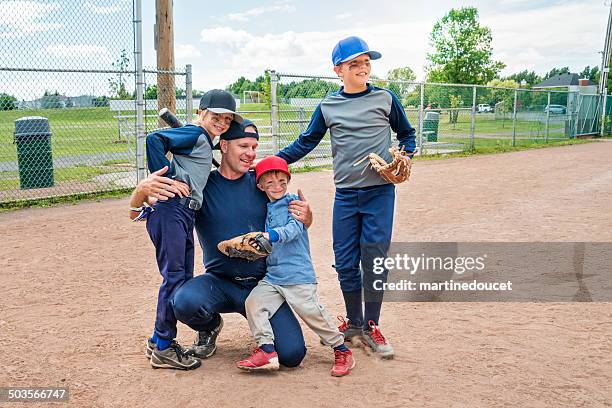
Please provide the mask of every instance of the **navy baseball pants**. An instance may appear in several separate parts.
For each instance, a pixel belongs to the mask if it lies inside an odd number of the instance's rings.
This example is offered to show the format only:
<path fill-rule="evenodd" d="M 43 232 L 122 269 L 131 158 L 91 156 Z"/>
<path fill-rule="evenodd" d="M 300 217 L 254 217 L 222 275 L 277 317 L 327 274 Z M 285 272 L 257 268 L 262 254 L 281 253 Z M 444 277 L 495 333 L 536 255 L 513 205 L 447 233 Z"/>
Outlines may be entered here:
<path fill-rule="evenodd" d="M 155 247 L 157 262 L 163 281 L 159 289 L 155 326 L 155 334 L 160 338 L 166 340 L 173 340 L 177 333 L 177 321 L 170 302 L 177 289 L 187 281 L 193 277 L 194 265 L 194 240 L 193 231 L 195 219 L 195 211 L 188 207 L 189 199 L 182 199 L 176 197 L 163 201 L 159 201 L 154 205 L 155 210 L 148 217 L 146 226 L 150 237 Z"/>
<path fill-rule="evenodd" d="M 392 183 L 383 185 L 361 188 L 340 188 L 336 189 L 333 211 L 333 246 L 335 257 L 335 266 L 343 295 L 349 321 L 354 325 L 366 327 L 371 319 L 377 326 L 384 292 L 373 290 L 373 280 L 386 281 L 388 270 L 380 274 L 373 274 L 374 258 L 387 256 L 392 236 L 395 200 L 395 187 Z M 362 307 L 362 288 L 365 295 L 365 316 Z"/>
<path fill-rule="evenodd" d="M 175 315 L 181 321 L 197 331 L 214 329 L 219 323 L 219 313 L 239 313 L 246 317 L 245 302 L 252 289 L 257 285 L 257 280 L 243 280 L 239 281 L 219 276 L 213 273 L 205 273 L 194 278 L 185 283 L 176 293 L 172 301 Z M 270 319 L 275 339 L 274 344 L 281 364 L 287 367 L 294 367 L 300 364 L 306 353 L 305 340 L 299 323 L 286 301 Z"/>

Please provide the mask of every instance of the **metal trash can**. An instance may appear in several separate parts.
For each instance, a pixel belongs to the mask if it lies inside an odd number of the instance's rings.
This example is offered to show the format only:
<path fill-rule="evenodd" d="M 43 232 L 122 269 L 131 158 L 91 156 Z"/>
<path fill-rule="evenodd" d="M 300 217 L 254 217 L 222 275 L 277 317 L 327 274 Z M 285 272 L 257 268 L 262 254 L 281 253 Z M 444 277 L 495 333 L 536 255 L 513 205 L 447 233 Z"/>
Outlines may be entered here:
<path fill-rule="evenodd" d="M 425 141 L 430 142 L 437 142 L 438 138 L 438 129 L 440 113 L 436 112 L 430 111 L 425 113 L 425 116 L 423 120 L 423 134 Z"/>
<path fill-rule="evenodd" d="M 51 133 L 48 118 L 40 117 L 30 116 L 32 117 L 25 117 L 15 120 L 15 130 L 14 139 L 17 146 L 17 154 L 20 182 L 20 189 L 26 189 L 52 187 L 54 183 L 53 165 L 51 143 Z"/>

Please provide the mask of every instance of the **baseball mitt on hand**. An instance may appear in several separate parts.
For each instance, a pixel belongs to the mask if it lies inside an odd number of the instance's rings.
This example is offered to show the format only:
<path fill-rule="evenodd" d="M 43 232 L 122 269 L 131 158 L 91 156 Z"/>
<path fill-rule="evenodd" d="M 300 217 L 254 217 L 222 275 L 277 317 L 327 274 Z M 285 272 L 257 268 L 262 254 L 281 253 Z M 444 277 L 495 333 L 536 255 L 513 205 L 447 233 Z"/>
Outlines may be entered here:
<path fill-rule="evenodd" d="M 367 158 L 369 161 L 369 165 L 386 181 L 396 184 L 404 182 L 409 179 L 412 164 L 411 159 L 403 154 L 403 148 L 400 150 L 393 146 L 389 149 L 392 159 L 390 163 L 388 163 L 381 157 L 375 153 L 371 153 L 353 165 L 357 165 Z"/>
<path fill-rule="evenodd" d="M 230 257 L 237 257 L 246 259 L 250 261 L 254 261 L 260 258 L 268 256 L 272 250 L 272 246 L 269 240 L 260 232 L 250 232 L 219 243 L 217 247 L 221 252 Z"/>

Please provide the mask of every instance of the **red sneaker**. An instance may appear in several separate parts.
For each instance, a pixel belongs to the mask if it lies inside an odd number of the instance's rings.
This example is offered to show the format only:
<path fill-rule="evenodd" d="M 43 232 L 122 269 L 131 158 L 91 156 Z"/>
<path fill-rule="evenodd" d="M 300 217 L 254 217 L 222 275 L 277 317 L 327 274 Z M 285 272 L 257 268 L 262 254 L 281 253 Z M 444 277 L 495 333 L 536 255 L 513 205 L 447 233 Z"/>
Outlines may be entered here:
<path fill-rule="evenodd" d="M 331 371 L 331 375 L 337 377 L 348 375 L 355 366 L 355 361 L 352 352 L 348 350 L 344 352 L 337 350 L 334 353 L 334 363 Z"/>
<path fill-rule="evenodd" d="M 260 370 L 265 371 L 279 370 L 278 354 L 275 351 L 271 353 L 267 353 L 258 347 L 250 357 L 237 363 L 237 367 L 241 369 L 252 371 Z"/>

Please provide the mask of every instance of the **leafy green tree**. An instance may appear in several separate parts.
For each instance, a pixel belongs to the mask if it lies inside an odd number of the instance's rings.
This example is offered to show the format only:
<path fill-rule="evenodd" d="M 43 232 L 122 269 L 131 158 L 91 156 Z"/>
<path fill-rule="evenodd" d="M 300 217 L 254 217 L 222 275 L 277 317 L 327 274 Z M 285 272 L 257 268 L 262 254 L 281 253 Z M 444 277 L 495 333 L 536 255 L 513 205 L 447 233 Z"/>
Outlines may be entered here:
<path fill-rule="evenodd" d="M 264 76 L 260 76 L 255 79 L 255 81 L 252 81 L 242 76 L 232 84 L 226 87 L 227 91 L 235 95 L 242 96 L 245 91 L 256 91 L 263 92 L 264 90 L 265 81 Z"/>
<path fill-rule="evenodd" d="M 600 75 L 599 67 L 595 66 L 591 68 L 590 66 L 586 66 L 579 74 L 581 79 L 582 78 L 586 78 L 594 82 L 599 83 Z"/>
<path fill-rule="evenodd" d="M 0 93 L 0 111 L 4 111 L 13 110 L 17 109 L 17 99 L 13 96 L 9 95 L 5 93 Z"/>
<path fill-rule="evenodd" d="M 450 106 L 449 123 L 453 124 L 453 130 L 458 120 L 459 113 L 459 109 L 463 104 L 463 100 L 460 95 L 451 94 L 450 96 L 449 94 Z"/>
<path fill-rule="evenodd" d="M 478 10 L 474 7 L 463 7 L 457 10 L 452 9 L 440 20 L 435 23 L 430 36 L 430 44 L 435 51 L 428 54 L 427 59 L 429 63 L 428 70 L 428 81 L 465 84 L 484 84 L 494 78 L 505 67 L 504 63 L 492 60 L 492 36 L 490 28 L 480 25 L 478 18 Z"/>
<path fill-rule="evenodd" d="M 94 98 L 92 101 L 94 107 L 104 107 L 109 106 L 109 98 L 106 96 L 101 96 Z"/>
<path fill-rule="evenodd" d="M 527 82 L 527 87 L 530 88 L 539 83 L 542 82 L 543 79 L 533 71 L 523 70 L 523 71 L 510 75 L 501 80 L 510 80 L 514 81 L 519 84 L 523 81 Z"/>
<path fill-rule="evenodd" d="M 122 49 L 120 56 L 117 60 L 112 63 L 113 69 L 120 71 L 115 77 L 108 80 L 109 82 L 110 93 L 115 96 L 119 99 L 129 99 L 131 95 L 127 91 L 125 86 L 126 80 L 126 76 L 130 75 L 126 71 L 129 65 L 130 61 L 126 49 Z"/>
<path fill-rule="evenodd" d="M 569 67 L 565 66 L 567 67 L 558 68 L 554 68 L 548 72 L 544 75 L 543 80 L 545 80 L 552 77 L 563 74 L 567 74 L 571 73 Z"/>
<path fill-rule="evenodd" d="M 400 81 L 413 82 L 416 80 L 416 76 L 411 68 L 407 66 L 391 69 L 387 74 L 387 79 L 394 81 Z M 387 88 L 397 95 L 404 104 L 409 93 L 414 91 L 417 86 L 410 84 L 402 82 L 389 82 Z"/>
<path fill-rule="evenodd" d="M 502 114 L 502 128 L 505 127 L 505 120 L 508 113 L 513 112 L 514 108 L 514 93 L 513 89 L 519 88 L 519 84 L 513 80 L 506 80 L 494 79 L 487 83 L 487 86 L 491 87 L 495 87 L 498 89 L 492 88 L 488 88 L 492 101 L 492 103 L 495 107 L 496 114 Z M 507 89 L 500 89 L 505 88 Z"/>
<path fill-rule="evenodd" d="M 264 76 L 263 82 L 264 102 L 268 107 L 270 110 L 271 108 L 271 85 L 270 74 L 269 70 L 266 70 Z"/>
<path fill-rule="evenodd" d="M 146 87 L 144 94 L 144 99 L 155 100 L 157 99 L 157 85 L 150 85 Z"/>
<path fill-rule="evenodd" d="M 337 91 L 339 87 L 337 83 L 316 79 L 307 80 L 296 82 L 294 81 L 288 84 L 278 84 L 277 90 L 279 98 L 322 98 L 331 92 Z"/>

